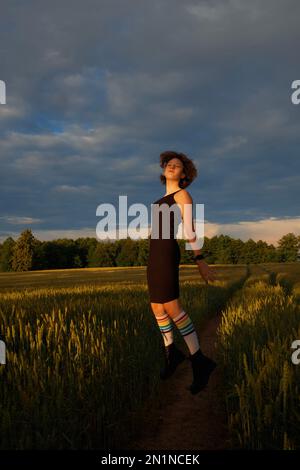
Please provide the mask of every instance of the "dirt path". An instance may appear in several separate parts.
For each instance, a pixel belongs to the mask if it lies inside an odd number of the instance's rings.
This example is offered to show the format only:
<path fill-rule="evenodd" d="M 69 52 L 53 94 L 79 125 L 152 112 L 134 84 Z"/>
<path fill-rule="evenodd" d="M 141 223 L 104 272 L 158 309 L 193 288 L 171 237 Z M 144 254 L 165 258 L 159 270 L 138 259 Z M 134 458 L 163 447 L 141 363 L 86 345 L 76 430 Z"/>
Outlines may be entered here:
<path fill-rule="evenodd" d="M 207 388 L 194 396 L 184 388 L 192 382 L 192 373 L 190 360 L 186 360 L 177 369 L 174 375 L 166 381 L 161 383 L 159 393 L 157 410 L 151 409 L 142 426 L 139 437 L 126 448 L 135 450 L 139 449 L 148 450 L 179 450 L 183 449 L 200 450 L 208 450 L 225 449 L 228 445 L 228 435 L 225 410 L 221 399 L 224 394 L 222 388 L 222 369 L 218 366 L 211 376 Z M 207 355 L 215 359 L 215 349 L 216 331 L 221 319 L 221 313 L 207 322 L 199 333 L 201 350 Z"/>

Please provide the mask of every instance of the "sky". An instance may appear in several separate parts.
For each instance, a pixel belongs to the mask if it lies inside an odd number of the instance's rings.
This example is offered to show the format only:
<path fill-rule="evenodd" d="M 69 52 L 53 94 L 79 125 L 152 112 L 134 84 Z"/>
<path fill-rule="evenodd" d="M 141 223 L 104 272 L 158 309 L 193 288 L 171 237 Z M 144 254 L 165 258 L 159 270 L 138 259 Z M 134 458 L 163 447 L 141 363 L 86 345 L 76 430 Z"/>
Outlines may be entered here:
<path fill-rule="evenodd" d="M 167 192 L 160 181 L 159 154 L 167 149 L 182 152 L 192 158 L 198 170 L 198 176 L 188 189 L 194 203 L 204 204 L 205 235 L 209 237 L 222 234 L 243 239 L 264 240 L 275 245 L 283 235 L 290 232 L 300 236 L 300 165 L 299 154 L 300 132 L 300 106 L 292 103 L 292 82 L 300 78 L 298 55 L 300 3 L 296 0 L 214 0 L 204 1 L 166 0 L 83 0 L 22 1 L 10 0 L 1 3 L 0 34 L 0 79 L 6 83 L 6 103 L 0 106 L 0 242 L 11 236 L 15 239 L 28 227 L 39 240 L 96 236 L 97 206 L 103 203 L 118 205 L 119 195 L 127 195 L 129 204 L 142 203 L 148 206 Z"/>

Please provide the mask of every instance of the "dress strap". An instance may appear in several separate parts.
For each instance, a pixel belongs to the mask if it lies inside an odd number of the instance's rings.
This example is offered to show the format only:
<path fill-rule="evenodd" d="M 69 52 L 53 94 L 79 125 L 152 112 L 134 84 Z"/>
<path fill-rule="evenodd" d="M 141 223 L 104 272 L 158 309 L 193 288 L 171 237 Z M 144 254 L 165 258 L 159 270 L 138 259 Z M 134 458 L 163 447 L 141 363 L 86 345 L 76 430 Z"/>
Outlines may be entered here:
<path fill-rule="evenodd" d="M 163 198 L 166 197 L 171 196 L 178 192 L 182 190 L 182 188 L 174 192 L 167 195 L 163 196 Z"/>

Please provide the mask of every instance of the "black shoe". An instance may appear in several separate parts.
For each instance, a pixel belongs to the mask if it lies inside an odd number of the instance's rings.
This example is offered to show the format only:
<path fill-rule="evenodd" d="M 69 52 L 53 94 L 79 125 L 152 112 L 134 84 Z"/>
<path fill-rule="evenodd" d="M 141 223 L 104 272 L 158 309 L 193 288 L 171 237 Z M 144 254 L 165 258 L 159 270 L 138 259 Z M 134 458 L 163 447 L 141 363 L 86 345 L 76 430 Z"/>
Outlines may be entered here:
<path fill-rule="evenodd" d="M 186 357 L 183 352 L 178 349 L 174 343 L 172 343 L 169 345 L 164 347 L 165 359 L 165 364 L 163 368 L 161 369 L 160 373 L 160 377 L 163 381 L 164 380 L 170 377 L 175 371 L 178 365 L 186 359 Z"/>
<path fill-rule="evenodd" d="M 208 382 L 210 375 L 213 371 L 217 365 L 215 361 L 207 357 L 202 353 L 200 349 L 197 352 L 189 356 L 192 365 L 193 377 L 193 382 L 187 389 L 193 394 L 197 393 L 205 388 Z"/>

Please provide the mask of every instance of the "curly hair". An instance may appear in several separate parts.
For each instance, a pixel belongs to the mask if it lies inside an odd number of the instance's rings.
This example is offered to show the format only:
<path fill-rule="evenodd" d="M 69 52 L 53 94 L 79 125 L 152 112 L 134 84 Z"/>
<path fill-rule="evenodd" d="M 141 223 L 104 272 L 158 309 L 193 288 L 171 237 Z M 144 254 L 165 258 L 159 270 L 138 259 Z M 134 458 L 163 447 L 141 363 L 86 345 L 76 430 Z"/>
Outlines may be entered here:
<path fill-rule="evenodd" d="M 183 170 L 186 176 L 180 179 L 179 186 L 183 189 L 190 185 L 197 176 L 197 170 L 192 160 L 193 159 L 188 158 L 185 154 L 172 151 L 166 151 L 160 154 L 160 167 L 164 169 L 169 160 L 174 158 L 178 158 L 183 164 Z M 166 185 L 166 177 L 161 173 L 160 178 L 162 184 Z"/>

